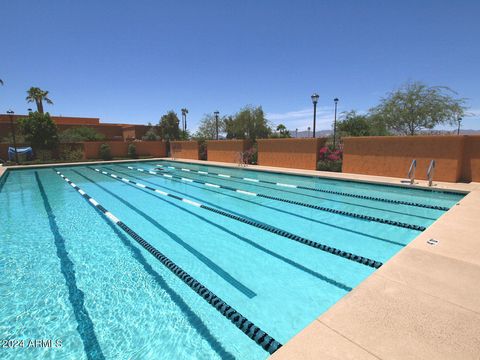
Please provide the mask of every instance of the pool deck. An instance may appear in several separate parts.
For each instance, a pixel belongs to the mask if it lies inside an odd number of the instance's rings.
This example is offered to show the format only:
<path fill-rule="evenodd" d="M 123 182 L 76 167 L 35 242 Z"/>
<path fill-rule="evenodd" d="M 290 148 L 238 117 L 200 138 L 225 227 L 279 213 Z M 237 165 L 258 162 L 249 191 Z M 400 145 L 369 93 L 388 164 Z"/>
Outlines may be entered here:
<path fill-rule="evenodd" d="M 272 356 L 272 360 L 298 359 L 480 359 L 480 183 L 436 183 L 434 188 L 469 193 L 462 200 L 353 290 L 299 333 Z M 249 165 L 246 169 L 359 181 L 408 187 L 397 178 L 325 172 Z M 167 158 L 173 161 L 215 165 L 236 168 L 236 164 Z M 428 188 L 426 181 L 418 181 L 413 187 Z M 439 242 L 435 245 L 430 245 L 426 242 L 432 238 Z M 83 163 L 55 164 L 53 166 L 79 165 Z M 0 176 L 5 172 L 5 167 L 0 167 Z M 148 161 L 161 159 L 144 159 Z"/>
<path fill-rule="evenodd" d="M 373 274 L 299 333 L 272 356 L 271 360 L 302 359 L 466 359 L 480 359 L 480 183 L 435 183 L 434 188 L 469 193 L 455 206 L 446 213 Z M 254 166 L 249 165 L 248 169 L 361 181 L 399 186 L 406 186 L 397 178 Z M 239 167 L 235 164 L 175 159 L 181 161 L 232 167 Z M 414 187 L 428 188 L 427 181 L 418 181 Z M 437 245 L 428 245 L 428 239 L 438 240 Z"/>

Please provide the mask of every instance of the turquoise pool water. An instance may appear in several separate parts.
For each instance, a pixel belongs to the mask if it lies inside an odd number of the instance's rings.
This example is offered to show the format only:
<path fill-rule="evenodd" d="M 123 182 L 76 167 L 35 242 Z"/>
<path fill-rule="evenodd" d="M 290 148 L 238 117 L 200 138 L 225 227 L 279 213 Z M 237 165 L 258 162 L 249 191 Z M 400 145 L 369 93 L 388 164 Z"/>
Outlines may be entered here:
<path fill-rule="evenodd" d="M 257 326 L 281 343 L 285 343 L 372 273 L 375 268 L 289 238 L 289 234 L 381 263 L 385 262 L 421 232 L 400 224 L 427 227 L 461 199 L 463 195 L 252 171 L 163 161 L 159 162 L 139 162 L 55 168 L 144 239 Z M 264 359 L 270 354 L 247 336 L 120 228 L 110 221 L 51 168 L 9 171 L 0 183 L 1 242 L 0 247 L 0 339 L 24 339 L 23 347 L 0 349 L 0 358 L 122 359 L 221 358 Z M 28 346 L 28 340 L 53 340 L 44 347 Z M 283 231 L 283 235 L 269 230 L 274 228 Z M 211 211 L 198 205 L 216 209 L 222 213 Z M 264 229 L 251 224 L 263 224 Z"/>

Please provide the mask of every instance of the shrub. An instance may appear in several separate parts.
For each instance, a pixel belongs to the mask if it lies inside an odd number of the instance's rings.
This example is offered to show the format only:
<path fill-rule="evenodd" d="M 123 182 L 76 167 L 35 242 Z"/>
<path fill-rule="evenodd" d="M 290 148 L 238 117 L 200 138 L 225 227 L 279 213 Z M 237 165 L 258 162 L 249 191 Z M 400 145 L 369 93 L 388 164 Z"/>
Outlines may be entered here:
<path fill-rule="evenodd" d="M 25 138 L 25 139 L 35 150 L 50 149 L 54 149 L 58 144 L 58 130 L 56 124 L 50 117 L 49 113 L 42 114 L 38 112 L 31 112 L 27 118 L 20 119 L 18 123 L 20 132 Z"/>
<path fill-rule="evenodd" d="M 137 158 L 136 148 L 135 144 L 131 143 L 128 146 L 128 152 L 127 150 L 128 157 L 132 158 L 133 159 Z"/>
<path fill-rule="evenodd" d="M 100 146 L 99 153 L 100 158 L 104 160 L 110 160 L 112 159 L 111 150 L 109 145 L 104 143 Z"/>
<path fill-rule="evenodd" d="M 317 164 L 317 170 L 325 171 L 342 172 L 342 165 L 343 151 L 340 149 L 334 149 L 331 147 L 322 147 L 319 152 L 319 160 Z"/>
<path fill-rule="evenodd" d="M 83 159 L 84 155 L 83 149 L 77 145 L 73 144 L 69 144 L 65 145 L 61 145 L 59 150 L 59 154 L 60 160 L 72 162 L 70 161 L 79 161 Z"/>
<path fill-rule="evenodd" d="M 154 127 L 153 126 L 149 128 L 149 129 L 142 138 L 142 140 L 149 141 L 155 141 L 160 139 L 160 136 L 158 136 L 156 131 Z"/>
<path fill-rule="evenodd" d="M 36 158 L 42 162 L 48 162 L 52 160 L 53 160 L 53 155 L 51 150 L 47 149 L 40 149 L 35 152 Z"/>
<path fill-rule="evenodd" d="M 17 146 L 19 145 L 17 144 L 26 144 L 27 142 L 23 134 L 18 131 L 16 131 L 15 135 Z M 3 138 L 0 138 L 0 143 L 8 143 L 13 145 L 13 140 L 12 133 L 10 132 L 8 132 L 6 136 L 3 136 Z"/>
<path fill-rule="evenodd" d="M 199 140 L 199 160 L 207 160 L 207 148 L 206 141 L 204 140 Z"/>
<path fill-rule="evenodd" d="M 253 147 L 243 153 L 243 159 L 245 164 L 257 164 L 258 158 L 258 149 L 256 145 L 256 143 Z"/>
<path fill-rule="evenodd" d="M 104 135 L 96 131 L 95 129 L 83 126 L 83 127 L 74 128 L 68 129 L 64 131 L 59 134 L 59 138 L 61 143 L 68 143 L 88 141 L 101 141 L 105 139 Z"/>

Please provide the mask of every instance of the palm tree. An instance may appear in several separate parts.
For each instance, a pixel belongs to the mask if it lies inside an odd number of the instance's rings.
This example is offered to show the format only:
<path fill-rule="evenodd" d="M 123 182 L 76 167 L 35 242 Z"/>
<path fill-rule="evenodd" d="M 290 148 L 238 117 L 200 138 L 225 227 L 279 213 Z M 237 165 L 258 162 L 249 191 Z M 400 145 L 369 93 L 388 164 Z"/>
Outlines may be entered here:
<path fill-rule="evenodd" d="M 49 92 L 47 91 L 41 90 L 40 88 L 36 87 L 31 87 L 27 92 L 28 96 L 26 98 L 27 102 L 35 102 L 37 107 L 37 111 L 42 114 L 44 113 L 43 106 L 43 101 L 44 101 L 48 104 L 53 104 L 53 102 L 47 97 Z"/>
<path fill-rule="evenodd" d="M 187 128 L 186 117 L 188 113 L 188 109 L 184 108 L 181 109 L 182 117 L 182 121 L 183 131 L 185 132 Z"/>

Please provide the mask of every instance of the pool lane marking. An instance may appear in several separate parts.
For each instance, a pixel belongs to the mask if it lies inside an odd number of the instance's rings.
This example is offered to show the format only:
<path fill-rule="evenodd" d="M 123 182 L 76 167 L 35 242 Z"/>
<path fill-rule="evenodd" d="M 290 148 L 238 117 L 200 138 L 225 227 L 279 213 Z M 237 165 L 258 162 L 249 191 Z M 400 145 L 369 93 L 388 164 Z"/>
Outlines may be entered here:
<path fill-rule="evenodd" d="M 198 202 L 200 208 L 213 212 L 261 229 L 312 247 L 331 254 L 337 256 L 374 268 L 378 268 L 383 265 L 381 262 L 357 255 L 323 244 L 302 237 L 275 227 L 270 225 L 252 220 L 224 211 L 199 203 Z M 184 199 L 178 196 L 169 193 L 161 192 L 166 196 L 174 198 L 183 202 Z M 107 176 L 111 176 L 112 174 L 94 167 L 94 170 Z M 141 184 L 141 187 L 157 193 L 155 188 Z M 129 183 L 138 187 L 138 183 L 123 177 L 120 179 L 124 179 Z"/>
<path fill-rule="evenodd" d="M 290 191 L 285 189 L 281 189 L 280 191 L 290 193 L 295 195 L 304 196 L 336 203 L 345 204 L 350 206 L 371 209 L 375 211 L 379 211 L 386 212 L 394 214 L 398 214 L 402 216 L 406 216 L 413 217 L 430 221 L 435 221 L 438 217 L 433 217 L 418 215 L 411 214 L 400 211 L 395 210 L 391 208 L 385 208 L 379 207 L 375 204 L 370 205 L 358 203 L 350 202 L 342 198 L 338 199 L 309 194 Z M 275 191 L 275 189 L 270 187 L 258 184 L 258 186 L 266 189 Z M 149 174 L 155 175 L 159 174 L 159 171 L 156 172 L 152 171 L 148 171 Z M 238 183 L 239 181 L 234 180 L 230 179 L 223 179 L 225 180 L 234 182 Z M 244 178 L 254 182 L 259 182 L 255 179 Z M 116 166 L 128 167 L 124 165 L 118 165 Z"/>
<path fill-rule="evenodd" d="M 238 200 L 277 212 L 279 212 L 305 220 L 326 226 L 331 227 L 350 233 L 367 237 L 371 239 L 389 243 L 403 248 L 407 244 L 400 242 L 390 240 L 367 233 L 362 232 L 346 227 L 344 227 L 302 215 L 297 212 L 294 213 L 287 210 L 271 206 L 266 203 L 260 202 L 255 202 L 247 198 L 240 197 L 230 194 L 217 191 L 213 189 L 205 189 L 208 191 Z M 126 176 L 130 176 L 134 179 L 156 186 L 165 187 L 165 185 L 161 185 L 150 181 L 143 177 L 137 177 L 142 175 L 140 174 L 136 175 L 124 173 L 120 169 L 105 168 L 109 171 L 115 172 L 116 171 Z M 115 165 L 118 167 L 122 167 L 122 170 L 130 170 L 123 166 Z M 175 190 L 184 196 L 188 196 L 188 194 Z M 236 215 L 243 216 L 243 214 L 234 212 Z M 203 201 L 202 199 L 196 198 L 197 201 Z M 181 183 L 177 179 L 175 183 Z M 228 212 L 230 209 L 222 209 Z M 94 172 L 93 168 L 88 168 Z M 212 206 L 216 204 L 208 204 Z M 256 220 L 251 218 L 250 218 L 252 220 Z"/>
<path fill-rule="evenodd" d="M 1 192 L 10 174 L 10 171 L 6 171 L 0 179 L 0 192 Z"/>
<path fill-rule="evenodd" d="M 350 217 L 362 220 L 371 221 L 398 227 L 419 231 L 423 231 L 427 228 L 423 226 L 392 220 L 346 211 L 302 202 L 268 195 L 264 194 L 251 192 L 226 186 L 222 185 L 204 182 L 194 179 L 190 179 L 192 182 L 211 187 L 219 188 L 240 193 L 246 195 L 253 196 L 287 203 L 314 209 L 317 210 L 332 213 L 337 215 Z M 178 176 L 159 173 L 154 175 L 166 177 L 170 179 L 174 178 L 182 180 L 184 178 Z M 132 170 L 137 170 L 141 172 L 146 171 L 143 169 L 130 166 L 126 166 Z M 291 186 L 286 183 L 281 186 Z"/>
<path fill-rule="evenodd" d="M 95 200 L 93 201 L 98 205 L 93 205 L 100 211 L 112 222 L 123 230 L 134 240 L 150 253 L 175 275 L 211 305 L 245 334 L 268 352 L 272 354 L 283 345 L 253 323 L 215 294 L 162 253 L 115 216 Z M 72 183 L 68 178 L 58 171 L 53 170 L 69 184 L 88 201 L 93 204 L 89 199 L 93 199 L 86 192 L 82 195 L 79 190 L 81 190 L 78 186 Z"/>
<path fill-rule="evenodd" d="M 345 227 L 344 227 L 302 215 L 297 212 L 294 213 L 280 208 L 271 206 L 266 203 L 260 202 L 254 202 L 246 198 L 236 196 L 233 194 L 229 194 L 217 191 L 213 189 L 205 189 L 208 191 L 225 196 L 271 210 L 280 212 L 291 216 L 298 217 L 302 219 L 326 226 L 331 227 L 350 233 L 367 237 L 371 239 L 389 243 L 403 248 L 407 244 L 376 236 L 371 234 L 358 231 Z M 143 178 L 134 175 L 125 173 L 118 169 L 106 168 L 109 171 L 118 172 L 126 176 L 130 176 L 137 180 L 144 181 L 154 186 L 166 187 L 164 186 L 157 183 L 153 183 L 145 178 Z M 126 166 L 116 165 L 116 167 L 120 167 L 124 170 L 129 170 Z M 179 192 L 178 190 L 174 190 L 185 196 L 189 194 Z M 237 215 L 244 216 L 243 214 L 230 211 Z M 199 202 L 203 199 L 196 198 Z M 228 212 L 230 209 L 222 209 Z M 181 181 L 175 180 L 177 184 Z M 94 172 L 93 168 L 88 168 Z M 215 204 L 210 204 L 211 206 L 215 206 Z M 170 191 L 170 188 L 166 189 Z M 251 218 L 250 218 L 252 220 L 256 220 Z"/>
<path fill-rule="evenodd" d="M 96 334 L 95 326 L 85 305 L 85 293 L 78 287 L 77 276 L 75 273 L 75 266 L 67 249 L 65 238 L 60 231 L 55 214 L 49 200 L 37 170 L 34 174 L 46 214 L 48 219 L 50 230 L 53 236 L 53 241 L 60 264 L 60 271 L 64 278 L 65 284 L 68 290 L 68 299 L 72 308 L 77 324 L 76 329 L 82 341 L 84 350 L 88 359 L 96 360 L 105 359 L 104 355 Z"/>
<path fill-rule="evenodd" d="M 447 211 L 451 208 L 447 207 L 418 203 L 400 200 L 388 199 L 365 195 L 355 194 L 332 190 L 322 189 L 299 185 L 280 183 L 266 180 L 254 179 L 246 177 L 242 177 L 211 172 L 201 171 L 192 169 L 188 169 L 188 171 L 198 173 L 198 174 L 219 176 L 232 178 L 252 182 L 264 183 L 281 187 L 287 187 L 313 191 L 350 197 L 368 200 L 377 201 L 402 205 L 433 209 L 436 210 Z M 167 166 L 166 168 L 177 170 L 185 171 L 184 168 L 178 168 L 171 166 Z M 165 165 L 157 164 L 158 167 L 165 169 Z"/>
<path fill-rule="evenodd" d="M 161 199 L 155 196 L 156 195 L 145 190 L 140 190 L 151 196 L 163 201 L 172 206 L 215 227 L 221 230 L 247 244 L 255 248 L 292 266 L 299 270 L 307 273 L 322 281 L 348 292 L 352 290 L 351 286 L 346 285 L 313 270 L 299 263 L 264 247 L 254 241 L 242 236 L 236 232 L 229 229 L 219 224 L 213 220 L 209 220 L 204 216 L 200 215 L 193 211 L 169 201 L 165 199 Z M 96 184 L 99 187 L 115 196 L 112 192 L 104 188 L 103 186 Z M 84 178 L 89 179 L 81 174 L 75 170 L 71 170 Z M 94 171 L 92 167 L 87 167 L 89 170 Z M 397 244 L 404 248 L 405 244 Z M 89 181 L 94 182 L 90 178 Z"/>
<path fill-rule="evenodd" d="M 93 184 L 117 200 L 125 206 L 142 217 L 157 229 L 166 235 L 172 241 L 180 246 L 222 279 L 241 293 L 250 299 L 251 299 L 258 295 L 251 289 L 233 276 L 226 270 L 212 260 L 173 232 L 169 230 L 161 224 L 153 217 L 138 208 L 122 196 L 118 195 L 87 176 L 76 170 L 72 169 L 71 171 L 77 175 Z M 155 195 L 148 193 L 148 195 L 156 197 Z M 92 171 L 98 177 L 97 173 Z M 105 215 L 111 217 L 108 213 Z"/>

